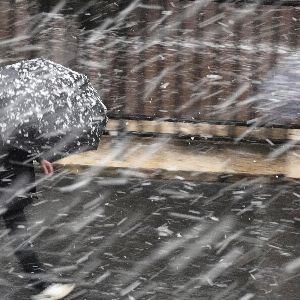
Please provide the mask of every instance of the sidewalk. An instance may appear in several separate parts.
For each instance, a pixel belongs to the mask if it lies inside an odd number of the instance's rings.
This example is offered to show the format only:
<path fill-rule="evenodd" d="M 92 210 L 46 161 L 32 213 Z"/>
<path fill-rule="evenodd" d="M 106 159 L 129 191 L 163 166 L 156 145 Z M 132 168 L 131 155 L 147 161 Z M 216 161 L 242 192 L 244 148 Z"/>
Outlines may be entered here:
<path fill-rule="evenodd" d="M 93 171 L 102 176 L 116 176 L 125 175 L 135 177 L 146 177 L 157 178 L 199 180 L 203 179 L 210 180 L 221 180 L 238 178 L 248 176 L 256 176 L 300 178 L 300 147 L 287 151 L 283 150 L 282 146 L 274 146 L 255 144 L 235 144 L 223 142 L 216 143 L 199 141 L 187 141 L 173 140 L 158 138 L 139 138 L 135 137 L 125 140 L 119 140 L 115 137 L 103 137 L 97 151 L 92 151 L 67 157 L 55 163 L 56 168 L 64 168 L 72 172 L 77 173 L 92 167 Z M 276 153 L 285 152 L 277 158 Z"/>

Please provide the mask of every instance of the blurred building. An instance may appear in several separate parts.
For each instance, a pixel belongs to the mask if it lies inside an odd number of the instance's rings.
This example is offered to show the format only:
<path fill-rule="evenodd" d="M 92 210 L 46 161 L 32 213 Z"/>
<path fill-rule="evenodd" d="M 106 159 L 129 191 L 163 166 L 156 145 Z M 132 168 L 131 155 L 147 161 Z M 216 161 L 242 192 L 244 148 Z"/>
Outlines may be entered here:
<path fill-rule="evenodd" d="M 186 1 L 152 0 L 143 5 L 138 1 L 67 1 L 65 6 L 62 1 L 23 0 L 15 1 L 3 0 L 0 4 L 0 42 L 1 50 L 0 63 L 4 64 L 22 59 L 43 56 L 86 73 L 102 94 L 105 102 L 110 109 L 110 117 L 125 120 L 141 120 L 150 121 L 157 120 L 184 122 L 195 124 L 202 122 L 213 124 L 243 124 L 248 125 L 261 116 L 262 112 L 258 104 L 259 99 L 258 94 L 264 81 L 269 79 L 279 62 L 299 49 L 299 30 L 300 10 L 290 4 L 294 1 L 266 1 L 267 6 L 259 4 L 255 1 L 245 4 L 240 1 Z M 296 118 L 292 126 L 300 125 Z M 173 131 L 178 133 L 175 122 Z"/>

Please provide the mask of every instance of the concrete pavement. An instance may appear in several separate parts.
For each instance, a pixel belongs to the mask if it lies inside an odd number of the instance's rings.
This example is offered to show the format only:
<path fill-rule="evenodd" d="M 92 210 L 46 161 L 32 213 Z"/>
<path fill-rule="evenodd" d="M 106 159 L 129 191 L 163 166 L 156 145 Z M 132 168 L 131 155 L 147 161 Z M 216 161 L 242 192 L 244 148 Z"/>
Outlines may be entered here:
<path fill-rule="evenodd" d="M 151 300 L 241 299 L 299 299 L 298 265 L 299 253 L 299 230 L 294 225 L 291 214 L 299 205 L 299 185 L 294 183 L 265 184 L 260 180 L 248 180 L 232 184 L 221 182 L 192 182 L 181 180 L 172 180 L 126 179 L 122 181 L 106 177 L 93 177 L 91 182 L 84 186 L 75 188 L 79 176 L 47 177 L 39 187 L 39 199 L 26 210 L 34 243 L 41 260 L 48 272 L 45 278 L 50 281 L 61 280 L 76 282 L 76 290 L 66 300 L 76 299 L 97 300 L 153 299 Z M 0 289 L 1 299 L 14 300 L 29 299 L 29 292 L 24 290 L 24 286 L 27 282 L 12 254 L 9 237 L 2 232 L 2 254 L 0 261 Z M 67 193 L 67 187 L 74 187 Z M 5 253 L 11 254 L 8 258 Z"/>

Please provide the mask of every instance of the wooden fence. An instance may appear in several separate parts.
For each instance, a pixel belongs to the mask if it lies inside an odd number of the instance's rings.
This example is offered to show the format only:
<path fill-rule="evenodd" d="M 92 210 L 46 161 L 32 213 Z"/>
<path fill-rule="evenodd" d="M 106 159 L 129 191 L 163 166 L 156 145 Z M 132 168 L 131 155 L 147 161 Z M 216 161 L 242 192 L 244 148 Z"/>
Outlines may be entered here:
<path fill-rule="evenodd" d="M 134 1 L 113 17 L 105 19 L 94 28 L 83 29 L 77 14 L 62 15 L 59 3 L 50 14 L 42 14 L 35 2 L 26 0 L 16 1 L 3 0 L 0 4 L 0 44 L 1 50 L 0 63 L 5 64 L 26 58 L 42 56 L 71 67 L 88 75 L 101 94 L 109 110 L 111 129 L 125 131 L 180 134 L 210 136 L 215 134 L 203 129 L 208 123 L 218 127 L 217 131 L 221 131 L 223 136 L 243 135 L 260 115 L 257 101 L 253 101 L 260 90 L 260 86 L 270 75 L 280 61 L 299 50 L 300 11 L 298 7 L 274 5 L 259 5 L 254 3 L 241 5 L 211 1 L 150 0 L 146 2 Z M 300 114 L 296 112 L 292 124 L 282 124 L 276 127 L 287 127 L 300 128 Z M 243 132 L 234 133 L 238 127 L 245 127 Z"/>

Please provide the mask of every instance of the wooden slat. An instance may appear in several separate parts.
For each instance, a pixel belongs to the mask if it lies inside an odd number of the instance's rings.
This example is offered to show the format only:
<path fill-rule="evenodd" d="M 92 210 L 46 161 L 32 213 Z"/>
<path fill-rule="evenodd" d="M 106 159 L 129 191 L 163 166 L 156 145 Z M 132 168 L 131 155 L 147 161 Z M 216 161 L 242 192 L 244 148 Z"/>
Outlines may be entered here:
<path fill-rule="evenodd" d="M 205 123 L 198 123 L 198 124 L 178 122 L 143 121 L 131 120 L 126 120 L 125 124 L 127 132 L 132 132 L 148 134 L 154 133 L 167 134 L 173 135 L 176 134 L 199 137 L 218 138 L 232 138 L 237 139 L 242 136 L 246 138 L 264 142 L 267 140 L 273 141 L 300 140 L 300 129 L 269 128 L 260 127 L 252 129 L 252 128 L 244 126 L 224 125 L 216 125 Z M 107 128 L 108 132 L 117 132 L 119 127 L 119 120 L 109 120 Z"/>

